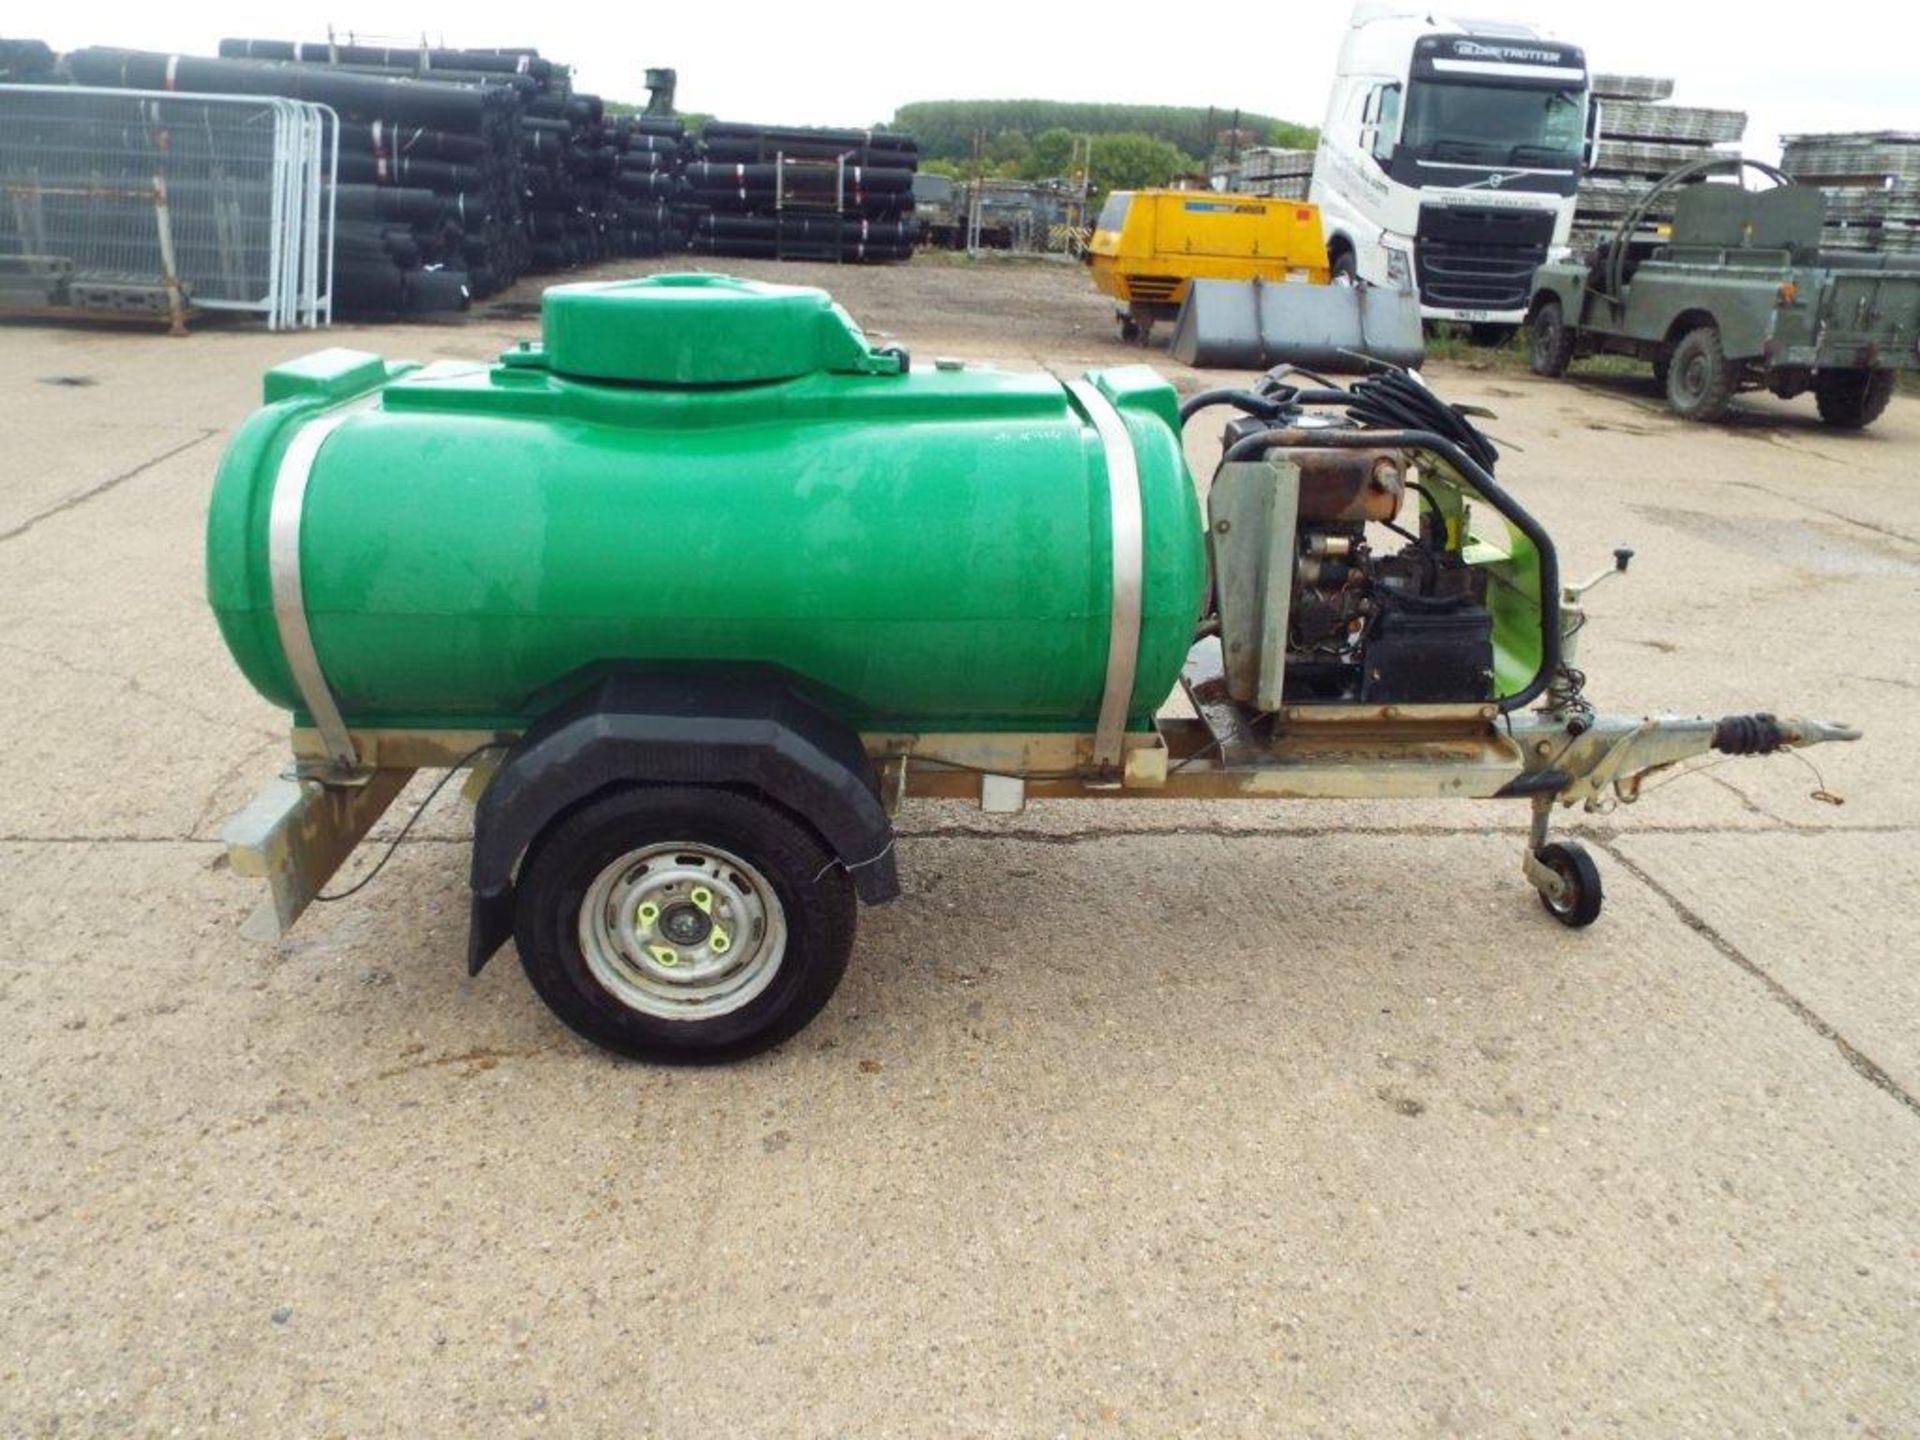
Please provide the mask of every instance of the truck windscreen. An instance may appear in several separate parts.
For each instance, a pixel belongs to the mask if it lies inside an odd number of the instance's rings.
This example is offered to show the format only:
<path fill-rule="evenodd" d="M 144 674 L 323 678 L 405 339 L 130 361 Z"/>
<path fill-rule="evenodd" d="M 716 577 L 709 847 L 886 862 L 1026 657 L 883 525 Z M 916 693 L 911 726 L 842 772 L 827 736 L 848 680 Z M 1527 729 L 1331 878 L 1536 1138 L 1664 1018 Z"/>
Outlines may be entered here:
<path fill-rule="evenodd" d="M 1418 160 L 1442 164 L 1576 171 L 1580 163 L 1585 115 L 1585 92 L 1576 89 L 1499 86 L 1420 78 L 1410 84 L 1401 139 L 1402 153 Z"/>

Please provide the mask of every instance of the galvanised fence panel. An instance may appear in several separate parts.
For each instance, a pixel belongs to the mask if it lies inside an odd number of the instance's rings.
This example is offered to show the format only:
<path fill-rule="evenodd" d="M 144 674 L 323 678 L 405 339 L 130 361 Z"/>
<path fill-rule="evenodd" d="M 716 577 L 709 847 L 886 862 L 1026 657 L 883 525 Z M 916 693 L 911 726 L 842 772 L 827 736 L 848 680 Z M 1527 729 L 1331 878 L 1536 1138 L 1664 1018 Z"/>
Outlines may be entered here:
<path fill-rule="evenodd" d="M 320 325 L 330 318 L 333 168 L 337 160 L 338 123 L 326 106 L 274 98 L 191 96 L 73 86 L 0 86 L 0 308 L 168 318 L 178 329 L 191 310 L 257 311 L 273 329 Z"/>

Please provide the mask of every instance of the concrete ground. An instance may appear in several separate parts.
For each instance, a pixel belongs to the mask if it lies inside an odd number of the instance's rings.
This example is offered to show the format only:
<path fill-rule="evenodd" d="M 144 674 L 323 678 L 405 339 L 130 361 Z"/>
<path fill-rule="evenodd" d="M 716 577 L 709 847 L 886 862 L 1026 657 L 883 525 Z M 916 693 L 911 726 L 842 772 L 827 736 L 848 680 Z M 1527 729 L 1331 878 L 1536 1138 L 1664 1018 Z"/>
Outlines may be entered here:
<path fill-rule="evenodd" d="M 1825 432 L 1807 402 L 1752 401 L 1715 429 L 1671 420 L 1642 380 L 1539 381 L 1507 368 L 1435 367 L 1445 394 L 1496 408 L 1505 481 L 1546 521 L 1575 572 L 1635 545 L 1633 574 L 1596 592 L 1584 659 L 1606 707 L 1806 712 L 1864 724 L 1864 744 L 1719 766 L 1612 815 L 1576 819 L 1605 864 L 1609 913 L 1581 934 L 1550 924 L 1519 875 L 1521 810 L 1461 805 L 1040 805 L 1011 820 L 926 804 L 903 816 L 905 898 L 865 914 L 852 972 L 828 1012 L 785 1048 L 737 1068 L 685 1073 L 615 1062 L 571 1037 L 541 1009 L 509 955 L 472 982 L 463 973 L 466 812 L 443 803 L 363 895 L 313 911 L 277 949 L 239 938 L 255 890 L 225 870 L 219 825 L 280 763 L 285 721 L 243 685 L 201 599 L 200 531 L 213 465 L 268 367 L 316 338 L 216 330 L 190 338 L 9 327 L 0 350 L 0 996 L 13 1030 L 0 1058 L 0 1432 L 8 1435 L 1449 1436 L 1900 1436 L 1920 1433 L 1920 830 L 1907 736 L 1920 686 L 1920 401 L 1904 397 L 1866 434 Z M 865 322 L 915 349 L 1071 370 L 1130 360 L 1081 274 L 1042 266 L 818 272 Z M 511 303 L 459 326 L 338 330 L 328 341 L 416 357 L 491 354 L 534 324 Z"/>

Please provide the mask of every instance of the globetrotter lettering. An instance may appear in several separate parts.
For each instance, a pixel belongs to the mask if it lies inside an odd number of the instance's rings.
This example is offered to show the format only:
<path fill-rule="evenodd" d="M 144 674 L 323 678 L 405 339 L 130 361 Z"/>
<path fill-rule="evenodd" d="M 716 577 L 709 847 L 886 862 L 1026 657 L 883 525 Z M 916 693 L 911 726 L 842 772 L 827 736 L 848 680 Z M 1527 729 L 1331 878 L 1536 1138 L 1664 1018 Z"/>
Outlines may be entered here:
<path fill-rule="evenodd" d="M 1560 51 L 1488 44 L 1467 40 L 1454 42 L 1454 54 L 1465 57 L 1516 63 L 1533 63 L 1555 65 L 1564 63 L 1564 58 Z"/>

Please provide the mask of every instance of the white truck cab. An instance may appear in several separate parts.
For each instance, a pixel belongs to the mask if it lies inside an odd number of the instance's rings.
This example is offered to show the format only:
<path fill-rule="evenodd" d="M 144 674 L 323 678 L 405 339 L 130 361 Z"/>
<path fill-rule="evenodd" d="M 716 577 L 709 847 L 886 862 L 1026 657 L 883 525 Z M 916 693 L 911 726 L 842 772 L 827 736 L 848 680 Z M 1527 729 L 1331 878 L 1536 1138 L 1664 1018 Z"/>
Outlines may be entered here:
<path fill-rule="evenodd" d="M 1321 134 L 1310 197 L 1320 206 L 1333 269 L 1379 285 L 1417 290 L 1423 318 L 1497 327 L 1522 324 L 1534 269 L 1566 252 L 1580 177 L 1590 155 L 1595 129 L 1582 50 L 1517 23 L 1454 19 L 1387 0 L 1361 0 L 1352 14 Z"/>

